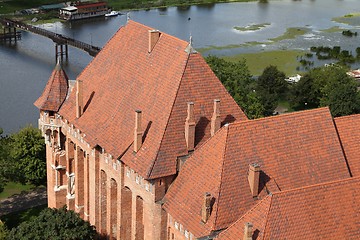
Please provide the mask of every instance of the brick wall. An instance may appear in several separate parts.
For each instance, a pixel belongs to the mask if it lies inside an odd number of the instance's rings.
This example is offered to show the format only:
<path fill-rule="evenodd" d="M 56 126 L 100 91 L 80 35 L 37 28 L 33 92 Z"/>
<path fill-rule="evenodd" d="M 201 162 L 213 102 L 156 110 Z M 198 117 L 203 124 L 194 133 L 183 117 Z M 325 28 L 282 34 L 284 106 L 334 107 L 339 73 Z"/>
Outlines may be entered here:
<path fill-rule="evenodd" d="M 168 216 L 167 226 L 168 232 L 167 230 L 168 238 L 166 239 L 171 240 L 175 239 L 178 240 L 195 240 L 195 237 L 186 229 L 184 227 L 181 223 L 177 221 L 169 215 Z"/>
<path fill-rule="evenodd" d="M 54 187 L 56 183 L 54 171 L 51 166 L 54 160 L 52 147 L 47 146 L 48 180 L 49 206 L 56 207 L 61 207 L 64 203 L 70 209 L 80 213 L 81 217 L 88 221 L 95 226 L 98 231 L 106 235 L 111 239 L 127 239 L 131 240 L 140 239 L 147 239 L 152 240 L 167 239 L 167 214 L 162 210 L 160 202 L 172 181 L 175 177 L 171 177 L 148 181 L 139 175 L 133 170 L 124 165 L 121 161 L 116 159 L 100 147 L 92 148 L 83 139 L 84 135 L 66 122 L 62 122 L 62 131 L 63 135 L 60 139 L 64 147 L 66 154 L 64 162 L 65 168 L 63 172 L 63 186 L 60 192 L 51 191 Z M 71 191 L 71 179 L 74 179 L 75 187 Z M 59 139 L 58 134 L 55 139 Z"/>

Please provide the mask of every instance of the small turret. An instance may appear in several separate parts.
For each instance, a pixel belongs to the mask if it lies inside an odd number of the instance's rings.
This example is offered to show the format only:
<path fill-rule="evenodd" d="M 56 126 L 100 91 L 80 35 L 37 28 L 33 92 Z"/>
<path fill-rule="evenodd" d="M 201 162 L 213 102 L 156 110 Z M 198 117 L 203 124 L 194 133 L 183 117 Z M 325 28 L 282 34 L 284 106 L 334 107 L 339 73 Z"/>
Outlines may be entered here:
<path fill-rule="evenodd" d="M 58 61 L 45 87 L 42 94 L 33 104 L 41 110 L 41 111 L 58 112 L 62 104 L 65 100 L 67 95 L 69 86 L 68 81 L 68 77 L 63 69 L 62 69 L 60 61 Z"/>

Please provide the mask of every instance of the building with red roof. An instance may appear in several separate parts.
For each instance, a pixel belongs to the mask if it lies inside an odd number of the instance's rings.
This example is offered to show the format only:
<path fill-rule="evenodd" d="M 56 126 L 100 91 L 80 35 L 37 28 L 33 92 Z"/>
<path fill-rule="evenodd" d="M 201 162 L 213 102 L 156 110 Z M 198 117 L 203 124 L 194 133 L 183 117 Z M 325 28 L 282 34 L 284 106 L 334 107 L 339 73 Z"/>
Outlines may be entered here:
<path fill-rule="evenodd" d="M 358 157 L 360 156 L 360 124 L 359 126 L 360 120 L 360 114 L 353 115 L 346 116 L 334 118 L 338 132 L 344 152 L 346 158 L 350 168 L 352 176 L 356 177 L 360 175 L 360 162 Z"/>
<path fill-rule="evenodd" d="M 254 120 L 241 121 L 224 126 L 216 135 L 203 145 L 187 160 L 175 181 L 165 196 L 164 207 L 169 215 L 169 223 L 172 227 L 174 235 L 181 233 L 180 228 L 176 229 L 175 224 L 180 226 L 196 238 L 212 236 L 221 230 L 225 229 L 255 205 L 262 199 L 276 192 L 337 180 L 349 178 L 350 175 L 333 120 L 328 108 L 316 109 Z M 210 214 L 205 220 L 201 212 L 210 207 Z M 208 206 L 204 206 L 208 195 L 212 203 Z"/>
<path fill-rule="evenodd" d="M 353 239 L 359 239 L 360 231 L 360 221 L 358 221 L 360 210 L 360 191 L 358 187 L 360 183 L 360 178 L 356 177 L 299 188 L 291 190 L 278 192 L 267 196 L 240 218 L 226 230 L 219 234 L 216 239 L 223 240 L 246 239 Z"/>
<path fill-rule="evenodd" d="M 109 41 L 77 78 L 75 86 L 69 87 L 69 81 L 59 63 L 55 68 L 42 94 L 34 104 L 40 109 L 39 125 L 44 135 L 47 149 L 48 197 L 48 207 L 61 207 L 65 205 L 95 226 L 98 231 L 111 239 L 229 239 L 295 239 L 301 236 L 301 220 L 307 228 L 303 230 L 308 239 L 318 239 L 322 230 L 327 238 L 334 236 L 350 239 L 358 233 L 357 217 L 358 200 L 347 201 L 359 179 L 347 180 L 359 172 L 358 154 L 360 133 L 358 128 L 360 119 L 358 115 L 333 119 L 327 107 L 254 120 L 249 120 L 208 66 L 202 56 L 193 49 L 192 44 L 130 20 Z M 342 224 L 339 230 L 334 230 L 336 221 L 351 221 L 348 234 Z M 343 202 L 349 217 L 340 214 Z M 330 218 L 331 213 L 336 218 L 325 221 L 320 220 Z"/>
<path fill-rule="evenodd" d="M 163 239 L 166 234 L 167 215 L 163 213 L 161 201 L 165 193 L 177 174 L 180 166 L 191 153 L 214 134 L 222 125 L 239 120 L 247 120 L 246 116 L 215 75 L 200 54 L 195 51 L 190 43 L 130 20 L 125 26 L 121 27 L 100 52 L 77 78 L 76 84 L 65 100 L 63 96 L 56 108 L 41 107 L 53 104 L 49 95 L 57 96 L 56 91 L 47 90 L 58 87 L 51 76 L 42 96 L 34 103 L 39 107 L 41 116 L 39 123 L 47 140 L 48 184 L 48 199 L 49 207 L 60 207 L 65 204 L 95 226 L 98 231 L 117 239 Z M 57 76 L 57 66 L 53 74 Z"/>
<path fill-rule="evenodd" d="M 68 93 L 69 86 L 68 81 L 68 77 L 65 72 L 62 68 L 60 62 L 58 62 L 49 79 L 46 85 L 42 94 L 33 104 L 41 110 L 53 112 L 58 112 Z"/>

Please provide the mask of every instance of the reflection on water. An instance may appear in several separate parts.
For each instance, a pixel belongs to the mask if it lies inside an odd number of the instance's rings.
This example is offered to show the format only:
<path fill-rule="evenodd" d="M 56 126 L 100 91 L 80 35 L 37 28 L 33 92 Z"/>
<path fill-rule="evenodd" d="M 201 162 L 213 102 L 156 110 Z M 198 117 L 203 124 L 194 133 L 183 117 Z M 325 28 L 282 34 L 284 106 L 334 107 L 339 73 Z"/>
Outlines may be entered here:
<path fill-rule="evenodd" d="M 314 45 L 338 45 L 347 50 L 352 50 L 357 48 L 355 38 L 345 38 L 339 33 L 324 33 L 320 31 L 336 26 L 354 29 L 353 27 L 331 21 L 332 17 L 342 16 L 349 13 L 360 11 L 358 0 L 331 0 L 301 1 L 281 0 L 263 4 L 255 2 L 216 4 L 182 7 L 176 7 L 130 12 L 131 19 L 150 26 L 185 40 L 192 34 L 195 48 L 206 48 L 210 46 L 221 46 L 236 45 L 256 41 L 263 44 L 252 46 L 232 49 L 210 50 L 205 54 L 227 55 L 246 52 L 283 49 L 306 49 Z M 32 104 L 41 93 L 55 65 L 54 52 L 54 44 L 51 40 L 29 33 L 23 32 L 23 39 L 14 46 L 0 45 L 0 126 L 8 133 L 16 130 L 28 123 L 36 124 L 38 116 L 38 110 Z M 113 18 L 101 18 L 70 23 L 41 24 L 40 27 L 98 46 L 102 47 L 120 27 L 126 23 L 126 14 Z M 64 67 L 70 78 L 75 79 L 92 58 L 85 52 L 69 47 L 69 58 Z M 268 39 L 280 36 L 290 27 L 311 27 L 311 32 L 292 40 L 284 40 L 278 43 L 268 44 Z M 247 33 L 240 33 L 234 30 L 234 26 L 244 26 L 264 23 L 272 23 L 261 30 Z"/>

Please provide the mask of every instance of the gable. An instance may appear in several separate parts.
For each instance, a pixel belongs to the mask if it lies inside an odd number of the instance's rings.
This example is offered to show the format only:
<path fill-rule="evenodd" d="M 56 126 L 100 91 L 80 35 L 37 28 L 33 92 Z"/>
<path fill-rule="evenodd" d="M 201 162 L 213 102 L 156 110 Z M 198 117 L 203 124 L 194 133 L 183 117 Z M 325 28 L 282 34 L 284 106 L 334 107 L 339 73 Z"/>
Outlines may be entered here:
<path fill-rule="evenodd" d="M 136 22 L 129 21 L 126 26 L 122 27 L 77 78 L 83 82 L 84 102 L 85 106 L 84 113 L 80 118 L 76 118 L 75 95 L 76 87 L 61 109 L 60 114 L 82 132 L 86 134 L 85 140 L 93 146 L 98 145 L 116 158 L 120 157 L 123 162 L 146 179 L 176 174 L 176 157 L 188 154 L 184 137 L 184 125 L 186 117 L 186 107 L 187 101 L 194 101 L 197 116 L 196 143 L 200 144 L 210 136 L 209 126 L 202 126 L 201 122 L 204 118 L 211 119 L 213 100 L 217 98 L 224 102 L 222 117 L 224 121 L 247 118 L 213 73 L 199 53 L 187 53 L 188 43 L 161 32 L 158 39 L 149 53 L 149 33 L 152 29 Z M 135 119 L 134 115 L 135 110 L 142 110 L 142 117 L 143 143 L 139 151 L 134 153 L 133 148 Z"/>

